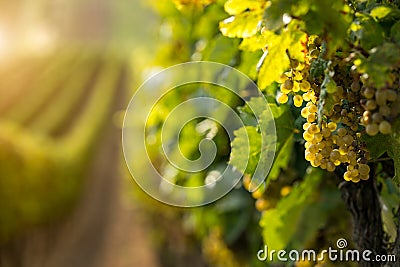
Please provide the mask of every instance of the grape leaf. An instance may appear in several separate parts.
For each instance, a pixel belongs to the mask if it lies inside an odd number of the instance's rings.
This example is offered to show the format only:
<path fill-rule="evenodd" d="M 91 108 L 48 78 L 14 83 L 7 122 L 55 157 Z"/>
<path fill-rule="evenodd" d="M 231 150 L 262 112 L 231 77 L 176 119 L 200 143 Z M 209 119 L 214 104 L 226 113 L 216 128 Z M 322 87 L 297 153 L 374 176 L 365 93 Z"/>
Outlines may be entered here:
<path fill-rule="evenodd" d="M 230 17 L 221 22 L 219 26 L 221 33 L 226 36 L 232 38 L 247 38 L 252 36 L 256 34 L 258 30 L 258 25 L 262 18 L 262 12 L 246 12 L 232 17 Z"/>
<path fill-rule="evenodd" d="M 270 123 L 274 123 L 276 130 L 276 137 L 272 136 L 273 133 L 257 131 L 255 127 L 248 126 L 240 129 L 235 132 L 235 138 L 232 143 L 232 150 L 230 163 L 243 173 L 247 173 L 254 176 L 255 182 L 257 184 L 266 177 L 259 176 L 269 172 L 266 183 L 277 178 L 282 168 L 286 168 L 291 155 L 290 151 L 293 149 L 293 128 L 290 126 L 293 125 L 293 119 L 288 106 L 284 105 L 278 106 L 274 103 L 269 103 L 270 113 L 265 106 L 266 103 L 262 96 L 250 100 L 248 105 L 242 108 L 241 112 L 252 114 L 259 119 L 259 123 L 261 131 L 270 129 Z M 246 142 L 247 137 L 250 141 L 250 155 L 251 155 L 247 169 L 244 165 L 247 161 L 248 154 L 243 146 Z M 262 147 L 262 138 L 268 138 L 269 142 Z M 270 167 L 271 156 L 275 158 L 271 170 L 265 169 Z M 256 171 L 257 163 L 260 169 Z M 273 115 L 274 121 L 270 120 Z M 246 136 L 247 131 L 248 137 Z M 276 143 L 274 141 L 275 137 Z"/>
<path fill-rule="evenodd" d="M 357 39 L 357 43 L 358 41 L 364 49 L 369 50 L 375 47 L 380 45 L 384 42 L 385 34 L 384 30 L 380 24 L 374 20 L 369 16 L 365 14 L 358 14 L 357 17 L 353 23 L 350 28 L 352 32 Z"/>
<path fill-rule="evenodd" d="M 224 7 L 226 12 L 231 15 L 237 15 L 243 13 L 244 11 L 251 10 L 262 10 L 265 4 L 265 0 L 229 0 L 225 3 Z"/>
<path fill-rule="evenodd" d="M 260 156 L 261 136 L 256 127 L 251 126 L 247 126 L 239 129 L 234 132 L 235 136 L 231 146 L 232 150 L 229 164 L 235 166 L 240 172 L 244 173 L 253 174 L 256 168 L 259 161 Z"/>
<path fill-rule="evenodd" d="M 292 15 L 298 17 L 307 13 L 310 7 L 302 1 L 294 0 L 276 0 L 271 2 L 271 4 L 265 9 L 264 16 L 264 22 L 268 30 L 274 31 L 278 30 L 284 26 L 283 19 L 283 15 L 286 14 Z"/>
<path fill-rule="evenodd" d="M 214 38 L 211 42 L 206 48 L 203 53 L 203 60 L 211 61 L 220 63 L 225 64 L 231 64 L 232 59 L 237 55 L 238 40 L 225 37 L 220 35 Z"/>
<path fill-rule="evenodd" d="M 378 21 L 390 20 L 394 19 L 398 19 L 400 16 L 400 10 L 396 9 L 393 8 L 389 6 L 379 5 L 371 10 L 370 15 Z"/>
<path fill-rule="evenodd" d="M 288 196 L 280 200 L 275 208 L 264 212 L 260 221 L 260 226 L 263 228 L 262 233 L 265 245 L 266 244 L 270 250 L 276 250 L 285 249 L 298 229 L 297 227 L 298 223 L 301 219 L 302 213 L 306 207 L 313 203 L 313 197 L 318 191 L 317 189 L 323 178 L 324 172 L 319 169 L 311 168 L 309 173 L 299 185 L 294 187 Z"/>
<path fill-rule="evenodd" d="M 394 42 L 398 45 L 400 46 L 400 21 L 397 22 L 392 26 L 391 31 L 391 37 Z"/>
<path fill-rule="evenodd" d="M 303 43 L 306 39 L 306 34 L 298 30 L 295 24 L 291 23 L 288 28 L 278 35 L 271 31 L 264 32 L 268 47 L 268 53 L 260 69 L 258 83 L 260 89 L 265 89 L 269 85 L 279 78 L 280 75 L 290 67 L 290 61 L 287 52 L 288 51 L 291 57 L 300 61 L 304 61 L 303 47 Z"/>
<path fill-rule="evenodd" d="M 329 50 L 333 52 L 335 51 L 337 47 L 346 45 L 345 40 L 347 36 L 347 30 L 352 20 L 351 13 L 348 6 L 341 1 L 331 0 L 327 0 L 323 1 L 319 0 L 273 0 L 268 8 L 266 8 L 264 15 L 264 23 L 269 30 L 274 31 L 280 30 L 284 26 L 283 17 L 285 14 L 291 16 L 304 22 L 301 27 L 306 32 L 310 34 L 325 35 L 330 45 Z"/>
<path fill-rule="evenodd" d="M 378 88 L 384 87 L 388 78 L 389 78 L 388 73 L 392 69 L 400 66 L 400 48 L 395 44 L 386 42 L 381 46 L 373 48 L 370 52 L 370 57 L 358 56 L 360 57 L 353 62 L 357 67 L 358 73 L 367 73 L 370 79 L 370 82 L 374 84 Z"/>
<path fill-rule="evenodd" d="M 364 136 L 363 139 L 366 142 L 368 151 L 370 152 L 372 158 L 375 159 L 379 157 L 384 153 L 387 152 L 389 156 L 393 159 L 394 163 L 395 171 L 395 176 L 393 180 L 400 188 L 400 121 L 397 121 L 392 128 L 393 133 L 390 135 L 385 135 L 379 134 L 373 137 L 368 136 Z"/>
<path fill-rule="evenodd" d="M 397 234 L 397 230 L 395 222 L 395 218 L 394 214 L 396 214 L 399 207 L 400 199 L 400 191 L 398 187 L 394 184 L 392 180 L 388 179 L 381 179 L 381 184 L 382 188 L 381 193 L 379 197 L 382 207 L 382 220 L 384 229 L 390 238 L 389 241 L 391 243 L 395 241 Z"/>
<path fill-rule="evenodd" d="M 243 39 L 239 47 L 242 50 L 250 51 L 252 52 L 260 50 L 266 48 L 268 41 L 264 35 L 254 35 L 254 36 L 247 38 Z"/>

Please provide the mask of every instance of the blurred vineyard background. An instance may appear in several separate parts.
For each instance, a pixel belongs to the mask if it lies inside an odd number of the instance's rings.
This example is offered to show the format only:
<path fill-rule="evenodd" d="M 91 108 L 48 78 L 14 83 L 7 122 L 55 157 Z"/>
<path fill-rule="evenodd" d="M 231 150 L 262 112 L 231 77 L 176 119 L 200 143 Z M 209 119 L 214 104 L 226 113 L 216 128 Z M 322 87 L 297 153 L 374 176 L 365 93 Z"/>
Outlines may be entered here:
<path fill-rule="evenodd" d="M 78 1 L 62 0 L 52 1 L 40 0 L 34 1 L 18 0 L 14 1 L 0 1 L 0 266 L 157 266 L 158 259 L 154 251 L 148 218 L 134 199 L 132 192 L 133 183 L 125 169 L 120 143 L 120 132 L 124 109 L 136 85 L 141 83 L 140 73 L 151 55 L 151 40 L 157 20 L 152 11 L 140 1 L 104 1 L 100 0 Z"/>
<path fill-rule="evenodd" d="M 247 191 L 250 175 L 225 197 L 213 204 L 191 209 L 169 207 L 150 198 L 137 187 L 127 170 L 121 147 L 121 133 L 124 111 L 134 91 L 150 75 L 178 63 L 200 60 L 219 62 L 236 68 L 255 80 L 257 76 L 257 66 L 263 54 L 262 49 L 241 49 L 240 40 L 233 33 L 251 36 L 257 29 L 258 20 L 246 17 L 247 4 L 256 10 L 264 8 L 265 1 L 238 1 L 212 0 L 0 0 L 0 267 L 120 267 L 145 266 L 190 267 L 283 266 L 259 261 L 256 256 L 267 240 L 277 248 L 297 249 L 312 248 L 319 252 L 341 238 L 347 239 L 351 249 L 351 221 L 338 189 L 338 183 L 332 175 L 310 167 L 304 158 L 303 140 L 299 131 L 287 127 L 302 128 L 298 112 L 286 106 L 274 106 L 277 127 L 282 129 L 279 136 L 280 144 L 268 184 L 252 194 Z M 252 126 L 257 126 L 241 101 L 213 88 L 193 86 L 183 93 L 178 90 L 166 96 L 152 112 L 147 126 L 153 141 L 147 149 L 158 168 L 176 182 L 190 186 L 190 182 L 201 183 L 214 177 L 221 166 L 226 165 L 231 151 L 225 133 L 214 124 L 202 119 L 190 123 L 183 129 L 180 144 L 187 158 L 196 159 L 199 155 L 197 144 L 208 133 L 220 148 L 212 169 L 192 175 L 166 168 L 160 157 L 160 127 L 174 106 L 192 96 L 212 96 L 229 104 Z M 379 182 L 383 194 L 398 206 L 398 193 L 391 193 L 394 184 L 383 179 Z M 292 262 L 286 266 L 337 266 L 329 263 Z M 231 29 L 225 25 L 233 22 L 226 9 L 239 15 Z M 354 262 L 339 266 L 357 266 Z M 395 231 L 392 224 L 387 229 Z"/>

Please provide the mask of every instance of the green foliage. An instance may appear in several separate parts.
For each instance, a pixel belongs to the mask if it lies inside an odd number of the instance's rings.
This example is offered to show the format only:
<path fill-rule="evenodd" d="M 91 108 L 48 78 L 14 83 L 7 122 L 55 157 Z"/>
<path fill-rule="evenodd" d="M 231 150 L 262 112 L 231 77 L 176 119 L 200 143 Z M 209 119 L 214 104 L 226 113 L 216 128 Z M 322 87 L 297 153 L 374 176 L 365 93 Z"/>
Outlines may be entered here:
<path fill-rule="evenodd" d="M 313 169 L 308 176 L 306 176 L 301 184 L 293 188 L 291 193 L 280 201 L 275 208 L 269 210 L 264 213 L 260 221 L 260 224 L 263 229 L 262 234 L 266 245 L 268 245 L 269 249 L 279 250 L 287 248 L 288 245 L 297 231 L 303 231 L 309 229 L 299 229 L 298 225 L 301 219 L 303 212 L 313 203 L 317 189 L 323 178 L 323 172 Z M 316 227 L 316 228 L 320 227 L 313 222 L 306 226 L 310 228 Z M 303 240 L 301 241 L 305 242 L 308 240 Z M 301 242 L 299 239 L 297 242 Z"/>
<path fill-rule="evenodd" d="M 305 42 L 306 34 L 298 29 L 296 25 L 291 25 L 280 34 L 276 34 L 271 31 L 264 32 L 265 39 L 267 40 L 266 45 L 268 48 L 268 54 L 262 63 L 259 73 L 258 85 L 260 89 L 264 89 L 279 78 L 280 75 L 289 68 L 290 64 L 289 56 L 300 61 L 303 61 L 303 55 L 301 51 L 303 50 L 303 42 Z"/>
<path fill-rule="evenodd" d="M 394 3 L 373 1 L 299 0 L 244 0 L 221 0 L 189 15 L 185 12 L 170 11 L 171 25 L 175 37 L 184 44 L 185 58 L 175 57 L 176 50 L 163 57 L 169 65 L 177 60 L 203 59 L 225 63 L 237 68 L 256 81 L 264 96 L 250 98 L 248 106 L 239 101 L 229 102 L 238 112 L 246 126 L 235 131 L 235 137 L 226 154 L 220 154 L 214 162 L 222 164 L 229 163 L 245 174 L 244 188 L 249 190 L 248 179 L 255 178 L 257 165 L 264 170 L 268 169 L 267 162 L 272 158 L 271 147 L 263 147 L 262 139 L 272 133 L 264 132 L 273 115 L 277 134 L 273 164 L 266 179 L 266 184 L 252 194 L 256 201 L 257 210 L 261 212 L 260 229 L 245 230 L 251 220 L 247 216 L 258 214 L 246 198 L 242 186 L 237 188 L 218 205 L 210 205 L 198 211 L 188 211 L 199 230 L 192 229 L 202 241 L 207 236 L 209 227 L 217 225 L 222 226 L 225 240 L 233 251 L 242 249 L 258 247 L 259 244 L 241 244 L 240 234 L 251 236 L 262 235 L 264 242 L 271 249 L 297 249 L 328 246 L 327 238 L 348 236 L 347 230 L 349 222 L 344 213 L 339 192 L 336 187 L 333 176 L 319 169 L 306 169 L 307 163 L 304 158 L 303 119 L 299 111 L 306 106 L 297 98 L 311 91 L 318 102 L 316 115 L 320 126 L 327 121 L 327 115 L 333 112 L 335 104 L 342 103 L 338 87 L 351 92 L 354 81 L 376 88 L 391 87 L 400 67 L 400 8 Z M 394 213 L 397 208 L 400 165 L 400 145 L 398 121 L 397 117 L 393 122 L 392 134 L 365 137 L 364 125 L 356 124 L 352 131 L 361 133 L 371 156 L 368 163 L 374 169 L 382 168 L 379 159 L 385 152 L 394 161 L 395 177 L 385 177 L 380 198 L 389 209 L 382 214 L 386 231 L 393 241 L 394 231 Z M 282 105 L 278 105 L 275 99 L 285 76 L 290 80 L 289 87 L 300 84 L 304 80 L 310 81 L 306 89 L 289 88 Z M 184 23 L 196 21 L 211 21 L 201 25 L 202 31 L 207 33 L 204 37 L 193 23 L 189 34 Z M 366 104 L 358 98 L 353 102 L 344 98 L 343 106 L 351 106 L 354 102 Z M 198 139 L 193 132 L 192 138 L 182 139 L 182 145 Z M 343 169 L 335 165 L 335 173 L 342 175 Z M 242 212 L 246 218 L 236 219 L 236 213 Z M 184 99 L 181 95 L 175 95 L 175 102 Z M 287 195 L 282 193 L 289 187 L 292 191 Z M 354 89 L 356 97 L 361 93 Z M 262 97 L 267 97 L 268 106 Z M 309 68 L 299 68 L 301 64 Z M 158 123 L 163 121 L 161 114 Z M 220 32 L 212 31 L 218 27 Z"/>

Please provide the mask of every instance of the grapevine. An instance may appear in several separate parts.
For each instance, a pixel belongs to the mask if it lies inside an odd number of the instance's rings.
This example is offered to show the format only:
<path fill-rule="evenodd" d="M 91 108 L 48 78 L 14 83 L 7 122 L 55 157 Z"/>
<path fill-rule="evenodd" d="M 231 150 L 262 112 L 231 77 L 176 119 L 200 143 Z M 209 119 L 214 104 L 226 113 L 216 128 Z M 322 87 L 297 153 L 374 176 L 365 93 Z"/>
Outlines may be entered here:
<path fill-rule="evenodd" d="M 229 156 L 217 158 L 216 162 L 228 162 L 243 174 L 242 186 L 226 197 L 223 205 L 230 201 L 247 206 L 249 196 L 259 227 L 263 243 L 276 250 L 295 247 L 316 247 L 320 249 L 339 237 L 331 232 L 339 233 L 349 240 L 346 208 L 342 207 L 344 198 L 353 218 L 357 236 L 351 246 L 388 252 L 396 243 L 400 162 L 399 140 L 400 90 L 400 9 L 397 1 L 333 1 L 301 0 L 297 1 L 267 0 L 224 0 L 218 1 L 173 1 L 181 16 L 170 15 L 172 34 L 164 46 L 189 48 L 186 60 L 216 61 L 234 67 L 246 74 L 257 84 L 274 116 L 277 136 L 274 164 L 264 182 L 257 189 L 251 186 L 257 163 L 266 160 L 260 156 L 265 148 L 258 140 L 267 133 L 262 130 L 262 115 L 267 108 L 257 96 L 249 100 L 257 109 L 256 114 L 251 114 L 248 104 L 236 107 L 238 113 L 247 123 L 236 131 Z M 202 219 L 190 212 L 197 224 L 202 229 L 200 237 L 205 245 L 216 234 L 204 229 L 218 225 L 218 242 L 220 249 L 216 251 L 203 247 L 208 257 L 216 262 L 243 241 L 243 236 L 255 234 L 244 226 L 240 236 L 233 225 L 244 217 L 241 212 L 250 208 L 238 208 L 239 218 L 228 211 L 221 211 L 218 205 L 202 208 Z M 248 166 L 243 167 L 246 151 L 243 147 L 247 135 L 251 142 Z M 206 26 L 214 27 L 213 21 L 219 24 L 219 31 L 205 30 Z M 190 34 L 181 26 L 185 22 L 192 25 Z M 246 245 L 254 254 L 254 243 L 247 241 Z M 319 223 L 311 223 L 308 217 L 319 219 Z M 248 225 L 252 225 L 254 217 L 249 216 Z M 206 220 L 208 216 L 214 219 L 213 224 Z M 225 237 L 226 246 L 220 242 Z"/>
<path fill-rule="evenodd" d="M 291 69 L 281 75 L 277 81 L 280 85 L 280 89 L 277 94 L 277 101 L 281 104 L 287 103 L 290 94 L 293 98 L 294 107 L 301 108 L 301 116 L 306 120 L 303 126 L 303 137 L 305 141 L 305 159 L 310 162 L 313 167 L 319 167 L 333 173 L 339 165 L 347 167 L 343 177 L 347 181 L 358 182 L 369 178 L 370 168 L 367 164 L 370 156 L 361 137 L 364 132 L 370 135 L 376 135 L 379 131 L 383 134 L 390 134 L 391 125 L 379 111 L 373 115 L 380 121 L 365 118 L 367 113 L 372 113 L 366 108 L 374 105 L 373 110 L 377 109 L 374 99 L 365 101 L 365 89 L 361 95 L 360 77 L 353 70 L 353 75 L 345 75 L 350 68 L 346 58 L 337 57 L 328 62 L 329 68 L 325 74 L 333 81 L 334 91 L 329 108 L 325 107 L 321 94 L 324 90 L 324 77 L 311 77 L 310 73 L 313 65 L 319 58 L 322 52 L 321 37 L 311 36 L 306 45 L 304 62 L 299 62 L 294 59 L 290 60 Z M 399 92 L 392 90 L 386 90 L 385 95 L 377 94 L 383 107 L 378 110 L 390 109 L 386 116 L 394 114 L 386 102 L 396 101 Z M 370 132 L 373 126 L 375 132 Z M 365 125 L 367 121 L 372 123 Z M 386 95 L 390 95 L 389 100 Z M 362 113 L 363 109 L 367 110 Z"/>

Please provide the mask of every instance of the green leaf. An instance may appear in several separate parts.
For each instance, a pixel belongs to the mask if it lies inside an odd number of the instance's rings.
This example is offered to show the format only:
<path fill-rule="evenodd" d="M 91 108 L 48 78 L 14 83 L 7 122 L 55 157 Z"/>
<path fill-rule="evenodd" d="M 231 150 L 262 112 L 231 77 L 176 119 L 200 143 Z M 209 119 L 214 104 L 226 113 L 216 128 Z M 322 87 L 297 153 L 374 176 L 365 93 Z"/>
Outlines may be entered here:
<path fill-rule="evenodd" d="M 340 192 L 337 188 L 333 187 L 328 187 L 324 186 L 321 190 L 319 195 L 314 199 L 312 204 L 305 206 L 298 221 L 297 226 L 297 230 L 293 235 L 288 245 L 287 244 L 288 249 L 302 249 L 306 247 L 307 243 L 318 235 L 320 229 L 323 229 L 326 225 L 329 219 L 331 214 L 338 208 L 345 208 L 340 206 L 343 205 Z"/>
<path fill-rule="evenodd" d="M 389 242 L 394 242 L 396 238 L 397 234 L 397 228 L 395 222 L 395 213 L 396 215 L 399 208 L 400 198 L 400 191 L 393 182 L 392 180 L 388 179 L 382 179 L 382 188 L 380 196 L 380 201 L 382 206 L 382 218 L 384 229 L 390 238 Z"/>
<path fill-rule="evenodd" d="M 337 47 L 342 47 L 346 45 L 347 30 L 352 20 L 352 16 L 349 6 L 344 3 L 344 1 L 328 0 L 272 0 L 270 5 L 265 9 L 264 18 L 264 23 L 267 29 L 274 31 L 282 30 L 284 25 L 283 18 L 284 15 L 289 16 L 303 22 L 301 25 L 302 30 L 312 35 L 314 34 L 322 36 L 329 41 L 329 49 L 328 54 L 334 53 Z"/>
<path fill-rule="evenodd" d="M 224 7 L 226 12 L 231 15 L 237 15 L 242 13 L 245 11 L 250 10 L 262 10 L 264 5 L 265 5 L 265 0 L 229 0 L 225 3 Z"/>
<path fill-rule="evenodd" d="M 399 46 L 400 46 L 400 21 L 397 22 L 392 26 L 391 31 L 391 37 L 394 42 Z"/>
<path fill-rule="evenodd" d="M 218 62 L 224 64 L 231 64 L 232 60 L 237 54 L 238 43 L 239 43 L 237 39 L 228 38 L 224 36 L 220 35 L 212 40 L 210 44 L 206 48 L 203 53 L 203 60 Z"/>
<path fill-rule="evenodd" d="M 228 37 L 233 38 L 247 38 L 252 36 L 256 34 L 258 30 L 258 25 L 262 18 L 262 12 L 246 12 L 232 17 L 230 17 L 221 22 L 220 23 L 219 27 L 222 34 Z"/>
<path fill-rule="evenodd" d="M 239 47 L 239 49 L 253 52 L 258 51 L 265 48 L 267 46 L 268 42 L 268 41 L 264 35 L 254 35 L 254 36 L 247 38 L 243 39 Z"/>
<path fill-rule="evenodd" d="M 285 140 L 281 140 L 283 141 L 278 144 L 280 144 L 279 149 L 276 149 L 275 157 L 273 165 L 268 175 L 267 185 L 268 185 L 270 181 L 275 180 L 278 178 L 280 174 L 283 169 L 287 169 L 289 165 L 289 162 L 291 158 L 294 146 L 294 140 L 293 135 L 291 135 Z"/>
<path fill-rule="evenodd" d="M 232 143 L 232 148 L 231 155 L 229 163 L 237 168 L 240 172 L 244 173 L 253 174 L 256 168 L 259 161 L 260 155 L 261 140 L 261 136 L 256 127 L 250 126 L 246 126 L 235 131 L 234 133 L 235 137 Z"/>
<path fill-rule="evenodd" d="M 290 159 L 292 154 L 293 146 L 294 142 L 293 137 L 294 128 L 293 127 L 294 120 L 290 111 L 289 107 L 286 105 L 282 105 L 278 106 L 274 103 L 270 103 L 269 105 L 274 118 L 277 138 L 276 141 L 274 161 L 273 165 L 269 172 L 267 179 L 267 184 L 272 180 L 276 180 L 280 174 L 281 170 L 287 168 Z M 260 119 L 260 125 L 270 121 L 269 117 L 270 113 L 268 112 L 262 112 Z M 264 126 L 263 129 L 268 129 L 268 126 Z M 266 137 L 269 133 L 264 133 Z"/>
<path fill-rule="evenodd" d="M 375 8 L 370 12 L 371 16 L 378 20 L 379 20 L 385 17 L 392 12 L 392 8 L 391 8 L 387 6 L 379 6 Z"/>
<path fill-rule="evenodd" d="M 252 98 L 246 106 L 240 109 L 242 113 L 250 114 L 259 119 L 259 128 L 261 132 L 257 131 L 255 127 L 248 126 L 240 129 L 235 132 L 235 138 L 232 143 L 232 150 L 230 163 L 243 173 L 247 173 L 254 176 L 254 183 L 258 184 L 265 178 L 263 174 L 268 173 L 267 179 L 267 183 L 271 180 L 276 179 L 280 173 L 281 169 L 286 168 L 288 165 L 293 147 L 293 119 L 289 107 L 285 105 L 278 106 L 274 103 L 268 103 L 271 113 L 267 109 L 265 100 L 262 96 L 256 98 Z M 243 146 L 246 144 L 246 132 L 250 141 L 250 157 L 248 167 L 244 166 L 247 160 L 248 154 Z M 275 133 L 263 132 L 271 127 L 270 123 L 275 123 L 276 133 L 276 137 L 270 135 Z M 272 141 L 262 147 L 262 137 Z M 275 157 L 271 170 L 265 169 L 270 167 L 271 157 Z M 257 163 L 260 169 L 256 171 Z M 273 139 L 276 138 L 276 143 L 272 142 Z M 271 120 L 273 115 L 274 121 Z"/>
<path fill-rule="evenodd" d="M 364 136 L 363 138 L 367 145 L 367 148 L 370 153 L 372 158 L 375 159 L 379 157 L 384 153 L 387 152 L 389 156 L 393 159 L 394 163 L 395 171 L 395 176 L 393 180 L 400 188 L 400 121 L 397 121 L 392 128 L 393 133 L 390 135 L 385 135 L 379 134 L 373 137 L 368 136 Z"/>
<path fill-rule="evenodd" d="M 357 40 L 361 45 L 364 49 L 369 50 L 377 46 L 381 45 L 384 41 L 385 36 L 385 32 L 381 25 L 377 22 L 371 17 L 367 15 L 363 14 L 359 14 L 353 23 L 350 28 Z"/>
<path fill-rule="evenodd" d="M 278 250 L 285 249 L 291 240 L 293 235 L 298 231 L 298 224 L 301 220 L 303 211 L 314 202 L 313 197 L 318 191 L 318 187 L 322 180 L 324 172 L 322 170 L 313 168 L 300 184 L 292 189 L 292 192 L 286 197 L 281 199 L 275 208 L 264 212 L 260 221 L 260 226 L 263 228 L 262 233 L 264 242 L 270 250 Z"/>
<path fill-rule="evenodd" d="M 389 78 L 388 74 L 391 70 L 400 66 L 400 48 L 396 44 L 387 42 L 380 46 L 372 49 L 368 58 L 361 56 L 353 62 L 357 67 L 359 73 L 367 73 L 370 79 L 370 82 L 378 88 L 384 87 L 386 83 Z"/>
<path fill-rule="evenodd" d="M 258 52 L 254 52 L 242 51 L 240 54 L 240 64 L 237 68 L 238 70 L 242 72 L 248 76 L 253 80 L 256 80 L 258 74 L 257 71 L 257 65 L 259 60 L 262 55 L 262 51 L 261 50 Z"/>
<path fill-rule="evenodd" d="M 264 32 L 266 40 L 268 40 L 268 53 L 260 69 L 258 83 L 260 89 L 264 89 L 280 77 L 280 75 L 290 67 L 290 61 L 287 52 L 288 51 L 291 57 L 300 61 L 304 61 L 303 46 L 302 42 L 305 42 L 306 38 L 306 34 L 298 30 L 295 24 L 291 23 L 288 28 L 284 30 L 281 34 L 276 34 L 272 31 Z"/>
<path fill-rule="evenodd" d="M 370 13 L 373 18 L 378 21 L 393 20 L 398 19 L 400 16 L 400 10 L 398 9 L 394 9 L 393 7 L 381 5 L 372 9 Z"/>
<path fill-rule="evenodd" d="M 329 74 L 328 75 L 329 70 L 327 68 L 325 71 L 325 77 L 323 82 L 321 86 L 320 100 L 318 103 L 318 122 L 320 126 L 320 124 L 324 114 L 329 114 L 333 107 L 336 102 L 334 98 L 334 94 L 336 91 L 337 86 L 335 82 Z"/>
<path fill-rule="evenodd" d="M 264 23 L 267 29 L 272 31 L 276 31 L 280 29 L 284 26 L 283 19 L 283 15 L 286 14 L 292 15 L 298 17 L 302 15 L 306 14 L 309 9 L 308 5 L 304 3 L 306 1 L 290 0 L 274 0 L 265 10 L 263 18 L 264 18 Z"/>

